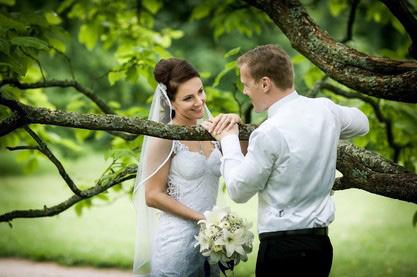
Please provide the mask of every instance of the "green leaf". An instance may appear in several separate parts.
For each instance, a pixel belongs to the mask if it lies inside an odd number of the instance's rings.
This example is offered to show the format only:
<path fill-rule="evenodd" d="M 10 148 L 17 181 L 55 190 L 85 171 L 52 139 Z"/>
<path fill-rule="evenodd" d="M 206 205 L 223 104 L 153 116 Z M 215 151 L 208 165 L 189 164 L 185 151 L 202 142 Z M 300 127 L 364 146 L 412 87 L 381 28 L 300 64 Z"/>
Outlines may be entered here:
<path fill-rule="evenodd" d="M 77 203 L 74 207 L 74 208 L 76 215 L 80 217 L 82 214 L 82 210 L 84 206 L 82 202 Z"/>
<path fill-rule="evenodd" d="M 12 57 L 8 56 L 3 58 L 3 61 L 0 62 L 0 64 L 6 65 L 6 66 L 10 67 L 11 70 L 15 72 L 19 75 L 23 76 L 26 74 L 27 68 L 27 59 L 26 59 L 23 57 L 18 57 L 14 56 Z"/>
<path fill-rule="evenodd" d="M 66 49 L 66 47 L 65 43 L 60 40 L 53 38 L 49 38 L 48 41 L 51 46 L 64 53 Z"/>
<path fill-rule="evenodd" d="M 20 37 L 15 37 L 10 40 L 10 42 L 14 45 L 26 47 L 31 47 L 39 50 L 43 50 L 48 49 L 48 45 L 47 42 L 44 41 L 34 37 L 24 36 L 18 36 Z"/>
<path fill-rule="evenodd" d="M 413 226 L 416 227 L 417 225 L 417 210 L 414 214 L 412 222 Z"/>
<path fill-rule="evenodd" d="M 66 0 L 62 2 L 58 8 L 58 13 L 62 13 L 62 12 L 73 4 L 75 0 Z"/>
<path fill-rule="evenodd" d="M 240 47 L 237 47 L 227 52 L 224 56 L 225 59 L 231 56 L 235 55 L 240 52 Z"/>
<path fill-rule="evenodd" d="M 86 138 L 88 138 L 93 132 L 92 130 L 76 129 L 75 132 L 75 136 L 77 141 L 80 142 L 84 142 Z"/>
<path fill-rule="evenodd" d="M 21 22 L 13 19 L 9 17 L 7 17 L 1 13 L 0 14 L 0 25 L 2 28 L 9 29 L 14 29 L 20 32 L 25 32 L 26 30 L 26 26 Z"/>
<path fill-rule="evenodd" d="M 9 55 L 10 51 L 10 44 L 7 40 L 0 38 L 0 52 L 5 53 L 7 55 Z"/>
<path fill-rule="evenodd" d="M 337 16 L 343 11 L 347 8 L 347 4 L 345 1 L 341 0 L 332 0 L 329 2 L 329 6 L 330 12 L 335 18 Z"/>
<path fill-rule="evenodd" d="M 109 82 L 112 87 L 117 81 L 118 81 L 126 77 L 126 71 L 117 71 L 115 72 L 109 72 L 108 77 Z"/>
<path fill-rule="evenodd" d="M 157 14 L 155 13 L 160 9 L 161 5 L 160 1 L 156 0 L 144 0 L 142 3 L 144 7 L 146 7 L 147 10 L 153 14 Z"/>
<path fill-rule="evenodd" d="M 53 25 L 57 25 L 61 23 L 62 21 L 60 17 L 54 12 L 50 12 L 50 11 L 45 13 L 45 16 L 49 24 Z"/>
<path fill-rule="evenodd" d="M 200 5 L 194 8 L 191 15 L 191 19 L 195 19 L 196 20 L 201 19 L 205 17 L 207 17 L 211 10 L 210 9 L 208 6 L 203 4 L 204 5 Z"/>
<path fill-rule="evenodd" d="M 78 37 L 80 42 L 86 45 L 86 46 L 89 50 L 93 49 L 96 44 L 98 37 L 98 35 L 96 31 L 88 25 L 84 24 L 83 24 L 80 29 L 79 35 Z"/>
<path fill-rule="evenodd" d="M 99 193 L 101 194 L 96 195 L 97 198 L 105 201 L 110 201 L 110 198 L 104 193 Z"/>
<path fill-rule="evenodd" d="M 212 86 L 214 87 L 214 88 L 218 86 L 222 78 L 230 71 L 236 67 L 236 61 L 232 61 L 232 62 L 227 63 L 224 68 L 216 77 L 214 82 Z"/>
<path fill-rule="evenodd" d="M 306 59 L 303 55 L 299 54 L 296 55 L 291 58 L 293 59 L 291 59 L 293 64 L 299 64 L 305 61 Z"/>
<path fill-rule="evenodd" d="M 11 6 L 15 5 L 15 0 L 0 0 L 0 5 L 2 4 L 6 5 Z"/>

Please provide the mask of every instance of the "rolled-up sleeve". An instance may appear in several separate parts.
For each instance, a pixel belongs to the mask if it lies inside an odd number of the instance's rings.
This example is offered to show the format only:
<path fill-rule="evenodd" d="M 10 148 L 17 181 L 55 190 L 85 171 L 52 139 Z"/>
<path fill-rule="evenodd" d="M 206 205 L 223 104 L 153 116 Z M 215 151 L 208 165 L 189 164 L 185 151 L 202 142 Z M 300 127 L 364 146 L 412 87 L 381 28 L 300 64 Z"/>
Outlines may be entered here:
<path fill-rule="evenodd" d="M 268 180 L 275 162 L 277 154 L 275 147 L 270 138 L 264 133 L 255 130 L 250 137 L 248 151 L 245 157 L 241 152 L 239 140 L 237 135 L 231 135 L 227 136 L 221 140 L 223 155 L 221 169 L 227 188 L 229 195 L 234 202 L 243 203 L 247 201 L 259 191 L 263 190 Z"/>

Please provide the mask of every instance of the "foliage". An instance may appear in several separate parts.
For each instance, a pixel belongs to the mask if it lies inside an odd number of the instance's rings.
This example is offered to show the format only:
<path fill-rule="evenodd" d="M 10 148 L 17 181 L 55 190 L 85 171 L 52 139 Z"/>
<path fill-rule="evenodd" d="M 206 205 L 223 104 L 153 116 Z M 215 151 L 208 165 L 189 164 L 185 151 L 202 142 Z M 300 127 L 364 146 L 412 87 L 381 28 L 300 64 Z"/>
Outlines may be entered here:
<path fill-rule="evenodd" d="M 76 80 L 102 98 L 114 112 L 121 115 L 145 117 L 155 83 L 152 72 L 155 63 L 161 59 L 174 55 L 188 59 L 200 69 L 206 86 L 209 107 L 214 114 L 221 112 L 236 112 L 250 121 L 251 109 L 249 99 L 240 93 L 242 89 L 235 61 L 238 55 L 258 44 L 278 43 L 291 53 L 295 65 L 297 90 L 305 95 L 324 77 L 324 73 L 299 54 L 294 53 L 288 42 L 264 13 L 240 1 L 197 1 L 187 0 L 178 5 L 163 0 L 123 1 L 93 0 L 67 0 L 60 2 L 2 0 L 0 4 L 0 68 L 1 80 L 15 78 L 27 84 L 56 78 Z M 128 165 L 135 162 L 142 140 L 141 136 L 129 142 L 106 133 L 87 130 L 63 129 L 42 125 L 36 125 L 31 128 L 60 156 L 72 158 L 83 154 L 86 143 L 102 150 L 111 165 L 98 177 L 112 179 Z M 353 39 L 347 43 L 365 53 L 403 59 L 407 57 L 407 51 L 410 41 L 399 21 L 378 1 L 361 1 L 357 13 Z M 375 99 L 383 114 L 392 121 L 395 145 L 401 148 L 398 161 L 414 172 L 417 167 L 417 111 L 413 105 Z M 26 90 L 6 86 L 1 88 L 2 95 L 32 105 L 86 113 L 102 113 L 99 107 L 84 95 L 71 88 L 41 88 Z M 353 141 L 357 144 L 392 158 L 394 149 L 387 141 L 387 123 L 379 121 L 370 105 L 358 99 L 348 99 L 323 90 L 318 94 L 329 97 L 339 103 L 357 106 L 367 113 L 371 123 L 371 134 Z M 350 5 L 349 0 L 332 0 L 328 1 L 307 1 L 309 11 L 322 27 L 335 37 L 344 37 L 346 30 L 341 21 L 348 17 Z M 18 130 L 0 139 L 0 146 L 36 145 L 33 139 L 22 130 Z M 16 156 L 28 172 L 35 171 L 42 154 L 37 151 L 19 151 Z M 91 207 L 92 200 L 84 200 L 75 207 L 80 215 L 85 207 Z M 12 113 L 0 105 L 0 119 L 4 119 Z M 82 187 L 87 188 L 95 184 L 89 183 Z M 114 190 L 126 191 L 117 186 Z M 98 196 L 107 201 L 106 195 Z M 347 89 L 334 82 L 337 87 Z"/>

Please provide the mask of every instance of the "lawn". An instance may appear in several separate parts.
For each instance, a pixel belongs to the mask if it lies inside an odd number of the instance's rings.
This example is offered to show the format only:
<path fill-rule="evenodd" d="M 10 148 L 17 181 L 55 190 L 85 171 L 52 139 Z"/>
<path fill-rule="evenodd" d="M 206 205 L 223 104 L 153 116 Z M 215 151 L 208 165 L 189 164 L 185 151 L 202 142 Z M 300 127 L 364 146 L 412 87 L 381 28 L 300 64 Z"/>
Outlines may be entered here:
<path fill-rule="evenodd" d="M 25 257 L 37 260 L 51 260 L 70 265 L 85 264 L 103 267 L 113 267 L 130 268 L 134 243 L 134 211 L 128 196 L 117 199 L 113 204 L 106 204 L 101 200 L 96 201 L 96 205 L 78 217 L 72 208 L 57 216 L 50 218 L 14 220 L 12 229 L 5 223 L 0 224 L 0 256 L 10 256 Z M 337 209 L 335 222 L 331 225 L 330 234 L 334 248 L 334 260 L 331 276 L 417 276 L 417 228 L 413 228 L 411 223 L 413 214 L 417 209 L 415 205 L 374 195 L 357 190 L 349 190 L 334 193 Z M 32 176 L 25 176 L 21 174 L 3 175 L 0 179 L 0 214 L 13 209 L 40 208 L 44 205 L 50 206 L 68 197 L 70 192 L 53 168 L 43 165 L 41 172 Z M 100 173 L 106 162 L 99 155 L 89 155 L 86 159 L 64 164 L 78 183 L 91 183 Z M 248 204 L 231 205 L 233 210 L 255 222 L 256 212 L 256 200 L 252 199 Z M 235 271 L 235 276 L 252 276 L 254 269 L 258 241 L 249 262 L 240 264 Z M 1 159 L 3 164 L 8 156 L 3 154 Z"/>

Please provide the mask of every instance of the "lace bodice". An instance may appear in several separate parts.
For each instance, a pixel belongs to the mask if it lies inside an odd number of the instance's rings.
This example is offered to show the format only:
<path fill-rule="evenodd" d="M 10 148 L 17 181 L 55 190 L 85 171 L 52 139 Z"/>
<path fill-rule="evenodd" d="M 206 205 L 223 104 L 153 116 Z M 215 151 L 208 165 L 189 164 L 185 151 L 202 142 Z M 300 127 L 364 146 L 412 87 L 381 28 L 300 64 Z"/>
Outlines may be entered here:
<path fill-rule="evenodd" d="M 218 182 L 220 175 L 220 159 L 221 155 L 217 141 L 212 143 L 216 146 L 207 158 L 203 153 L 190 151 L 186 145 L 178 141 L 174 141 L 174 155 L 171 161 L 171 165 L 168 180 L 168 194 L 187 206 L 200 212 L 210 209 L 215 204 L 218 187 Z"/>

